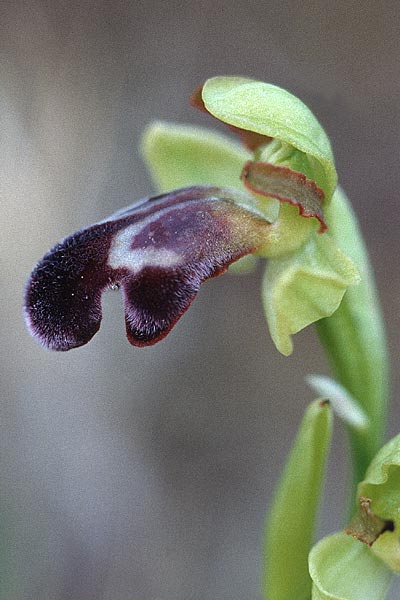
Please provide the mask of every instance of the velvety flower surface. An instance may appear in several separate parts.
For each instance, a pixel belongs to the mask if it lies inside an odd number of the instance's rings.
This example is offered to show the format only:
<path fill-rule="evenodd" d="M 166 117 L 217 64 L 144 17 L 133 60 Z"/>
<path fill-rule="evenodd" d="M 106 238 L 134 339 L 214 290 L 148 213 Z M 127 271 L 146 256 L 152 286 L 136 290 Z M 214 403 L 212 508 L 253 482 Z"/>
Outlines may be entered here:
<path fill-rule="evenodd" d="M 53 248 L 34 269 L 27 286 L 25 300 L 26 321 L 33 336 L 44 346 L 56 350 L 66 350 L 86 344 L 99 329 L 102 316 L 101 301 L 102 292 L 107 288 L 121 287 L 123 295 L 127 336 L 132 345 L 139 346 L 151 345 L 163 338 L 187 309 L 197 293 L 202 282 L 225 271 L 232 262 L 249 253 L 256 251 L 265 241 L 270 224 L 261 216 L 240 205 L 241 196 L 236 192 L 211 187 L 197 186 L 179 190 L 142 201 L 102 222 L 75 233 Z"/>
<path fill-rule="evenodd" d="M 190 305 L 203 281 L 222 273 L 234 262 L 251 253 L 269 259 L 262 286 L 262 299 L 272 339 L 283 354 L 291 354 L 292 346 L 291 335 L 317 320 L 332 315 L 338 307 L 348 286 L 357 281 L 358 271 L 326 231 L 330 227 L 326 217 L 336 185 L 336 175 L 329 140 L 311 112 L 297 98 L 275 86 L 240 78 L 211 78 L 192 98 L 193 103 L 226 124 L 239 135 L 246 149 L 223 137 L 198 128 L 154 122 L 145 132 L 142 150 L 158 189 L 166 194 L 145 200 L 67 238 L 47 254 L 34 270 L 28 283 L 25 298 L 26 321 L 33 336 L 47 348 L 65 350 L 86 344 L 99 328 L 101 319 L 101 294 L 108 287 L 121 287 L 124 301 L 127 336 L 132 345 L 143 346 L 153 344 L 164 337 Z"/>

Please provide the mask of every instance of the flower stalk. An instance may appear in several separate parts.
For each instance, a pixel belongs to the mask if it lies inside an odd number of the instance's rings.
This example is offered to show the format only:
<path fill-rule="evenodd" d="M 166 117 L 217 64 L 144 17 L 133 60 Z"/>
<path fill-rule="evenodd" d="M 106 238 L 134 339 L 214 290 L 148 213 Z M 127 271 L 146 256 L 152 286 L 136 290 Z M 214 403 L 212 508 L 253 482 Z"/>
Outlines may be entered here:
<path fill-rule="evenodd" d="M 349 287 L 338 310 L 330 317 L 319 321 L 316 325 L 318 333 L 331 365 L 334 376 L 351 394 L 364 410 L 369 419 L 369 426 L 364 430 L 349 429 L 349 433 L 353 459 L 353 488 L 362 479 L 369 464 L 382 444 L 386 425 L 389 385 L 389 371 L 386 338 L 382 315 L 367 251 L 354 213 L 344 192 L 338 188 L 326 213 L 327 221 L 330 233 L 343 251 L 355 262 L 360 274 L 360 284 Z"/>

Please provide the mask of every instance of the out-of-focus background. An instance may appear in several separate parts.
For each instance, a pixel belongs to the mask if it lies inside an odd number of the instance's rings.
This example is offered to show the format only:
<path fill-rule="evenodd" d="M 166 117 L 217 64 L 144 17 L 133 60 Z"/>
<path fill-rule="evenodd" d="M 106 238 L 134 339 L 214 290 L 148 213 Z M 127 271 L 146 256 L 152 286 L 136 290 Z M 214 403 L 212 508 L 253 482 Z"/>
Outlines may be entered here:
<path fill-rule="evenodd" d="M 264 322 L 259 293 L 261 270 L 247 277 L 225 276 L 205 284 L 193 306 L 166 340 L 149 349 L 134 349 L 126 342 L 120 294 L 105 294 L 103 327 L 88 346 L 63 354 L 46 352 L 29 337 L 20 314 L 24 284 L 34 264 L 57 241 L 81 226 L 97 221 L 152 190 L 137 147 L 146 124 L 155 118 L 215 126 L 212 120 L 190 108 L 187 99 L 192 89 L 212 74 L 242 74 L 284 86 L 304 100 L 321 120 L 332 139 L 341 181 L 352 198 L 369 245 L 388 322 L 394 387 L 390 434 L 399 432 L 400 246 L 398 205 L 400 128 L 399 28 L 400 12 L 398 2 L 321 1 L 300 2 L 154 1 L 63 2 L 59 0 L 3 1 L 0 11 L 1 82 L 0 142 L 2 228 L 0 241 L 1 317 L 0 493 L 1 497 L 1 600 L 242 600 L 259 597 L 260 552 L 264 514 L 297 425 L 312 394 L 302 379 L 307 372 L 329 372 L 312 328 L 296 336 L 293 356 L 282 358 L 273 347 Z M 337 422 L 325 502 L 320 522 L 320 535 L 339 528 L 346 479 L 343 428 Z"/>

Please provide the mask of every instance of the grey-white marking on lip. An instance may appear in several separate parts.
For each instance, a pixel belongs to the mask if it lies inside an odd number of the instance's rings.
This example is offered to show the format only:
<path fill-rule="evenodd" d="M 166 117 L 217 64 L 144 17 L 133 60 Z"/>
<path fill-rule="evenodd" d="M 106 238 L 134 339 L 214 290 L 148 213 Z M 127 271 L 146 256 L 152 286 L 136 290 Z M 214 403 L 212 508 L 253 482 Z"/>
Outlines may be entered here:
<path fill-rule="evenodd" d="M 145 248 L 131 249 L 132 240 L 150 223 L 154 221 L 154 214 L 152 214 L 138 223 L 128 226 L 116 234 L 111 244 L 108 259 L 108 264 L 112 269 L 127 268 L 134 272 L 138 272 L 146 267 L 157 266 L 163 268 L 173 267 L 182 263 L 183 259 L 182 255 L 172 250 L 169 250 L 163 247 L 159 249 L 151 246 Z M 172 206 L 161 210 L 157 213 L 157 219 L 172 211 L 176 210 L 176 206 Z"/>

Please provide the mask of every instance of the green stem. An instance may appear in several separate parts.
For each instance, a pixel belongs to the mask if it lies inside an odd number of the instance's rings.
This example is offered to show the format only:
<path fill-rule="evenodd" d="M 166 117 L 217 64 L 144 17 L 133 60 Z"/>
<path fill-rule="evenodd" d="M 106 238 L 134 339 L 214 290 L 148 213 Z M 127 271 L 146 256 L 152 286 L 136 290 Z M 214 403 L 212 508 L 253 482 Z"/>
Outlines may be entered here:
<path fill-rule="evenodd" d="M 345 386 L 366 412 L 370 420 L 370 427 L 364 431 L 349 430 L 353 462 L 353 482 L 355 486 L 363 477 L 367 467 L 382 444 L 385 431 L 389 385 L 388 361 L 384 325 L 369 259 L 355 215 L 347 198 L 343 191 L 338 189 L 335 193 L 331 204 L 326 213 L 330 235 L 335 239 L 339 246 L 355 263 L 359 269 L 361 277 L 360 284 L 350 287 L 346 293 L 340 307 L 332 316 L 317 323 L 317 329 L 336 379 Z"/>

